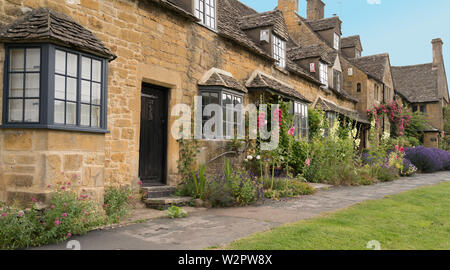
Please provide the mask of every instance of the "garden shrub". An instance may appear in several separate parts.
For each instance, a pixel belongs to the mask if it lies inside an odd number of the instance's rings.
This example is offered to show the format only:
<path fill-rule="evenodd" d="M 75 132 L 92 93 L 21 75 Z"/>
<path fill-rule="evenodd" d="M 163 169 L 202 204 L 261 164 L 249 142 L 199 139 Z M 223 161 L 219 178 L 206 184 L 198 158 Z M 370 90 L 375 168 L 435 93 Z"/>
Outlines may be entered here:
<path fill-rule="evenodd" d="M 132 207 L 132 191 L 129 187 L 125 186 L 121 186 L 117 187 L 110 186 L 105 189 L 104 204 L 104 209 L 109 223 L 116 223 L 120 222 L 121 218 L 128 216 L 130 211 Z"/>
<path fill-rule="evenodd" d="M 405 159 L 406 158 L 413 164 L 423 173 L 432 173 L 437 171 L 446 170 L 450 169 L 450 153 L 446 151 L 432 148 L 428 148 L 421 146 L 413 148 L 407 148 L 406 153 Z"/>
<path fill-rule="evenodd" d="M 25 248 L 33 246 L 39 246 L 56 242 L 61 242 L 69 238 L 73 235 L 82 235 L 94 228 L 104 223 L 105 219 L 99 207 L 86 195 L 82 194 L 78 196 L 75 192 L 71 191 L 69 186 L 62 186 L 52 195 L 49 208 L 41 210 L 36 207 L 37 201 L 33 198 L 33 206 L 29 209 L 23 209 L 13 206 L 10 207 L 4 206 L 0 214 L 0 249 L 12 249 Z"/>
<path fill-rule="evenodd" d="M 297 179 L 275 178 L 272 183 L 272 179 L 268 178 L 263 179 L 264 192 L 264 196 L 267 198 L 276 199 L 290 197 L 294 197 L 302 195 L 310 195 L 315 193 L 314 188 L 310 185 Z"/>
<path fill-rule="evenodd" d="M 172 206 L 168 208 L 168 217 L 172 219 L 179 218 L 183 218 L 187 216 L 187 211 L 179 207 L 175 206 Z"/>

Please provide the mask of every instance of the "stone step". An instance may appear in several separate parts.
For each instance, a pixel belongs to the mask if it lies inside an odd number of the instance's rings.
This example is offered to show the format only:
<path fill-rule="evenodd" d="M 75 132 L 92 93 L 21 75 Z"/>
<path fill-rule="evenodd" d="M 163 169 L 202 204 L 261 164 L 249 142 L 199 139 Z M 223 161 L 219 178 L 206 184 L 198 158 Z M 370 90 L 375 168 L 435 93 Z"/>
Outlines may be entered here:
<path fill-rule="evenodd" d="M 176 192 L 176 187 L 170 186 L 153 186 L 151 187 L 143 187 L 142 190 L 147 194 L 145 198 L 153 198 L 168 197 L 172 195 Z"/>
<path fill-rule="evenodd" d="M 148 208 L 156 209 L 161 210 L 165 210 L 169 208 L 171 206 L 185 206 L 190 204 L 190 202 L 194 199 L 191 197 L 161 197 L 159 198 L 149 198 L 144 200 L 144 202 Z"/>

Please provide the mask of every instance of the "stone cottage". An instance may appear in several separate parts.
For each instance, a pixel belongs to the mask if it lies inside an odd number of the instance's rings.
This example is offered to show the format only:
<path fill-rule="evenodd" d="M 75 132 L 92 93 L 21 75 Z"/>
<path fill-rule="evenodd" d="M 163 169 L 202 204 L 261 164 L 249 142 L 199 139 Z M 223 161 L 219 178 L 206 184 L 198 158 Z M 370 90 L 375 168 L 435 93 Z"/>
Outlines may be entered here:
<path fill-rule="evenodd" d="M 444 130 L 443 108 L 449 104 L 448 86 L 442 51 L 443 41 L 439 38 L 431 40 L 432 45 L 433 59 L 431 63 L 417 65 L 392 67 L 397 94 L 402 98 L 404 102 L 410 106 L 412 111 L 419 111 L 424 113 L 429 123 L 429 129 L 425 131 L 423 144 L 428 147 L 438 147 L 441 136 Z"/>
<path fill-rule="evenodd" d="M 367 119 L 356 111 L 356 99 L 343 92 L 330 90 L 322 77 L 328 73 L 329 64 L 322 72 L 311 73 L 299 60 L 290 57 L 290 52 L 300 48 L 291 35 L 281 10 L 259 13 L 235 0 L 148 0 L 144 1 L 120 0 L 48 0 L 9 0 L 0 2 L 0 58 L 4 65 L 0 70 L 3 83 L 0 135 L 0 200 L 10 202 L 15 199 L 29 200 L 33 197 L 44 201 L 58 182 L 70 181 L 74 188 L 102 200 L 105 185 L 116 183 L 136 186 L 141 179 L 145 185 L 163 184 L 173 186 L 178 183 L 177 162 L 179 153 L 177 141 L 171 136 L 170 127 L 177 117 L 171 115 L 172 106 L 181 103 L 191 105 L 195 96 L 200 95 L 205 104 L 248 104 L 255 93 L 265 93 L 293 101 L 292 113 L 307 120 L 307 105 L 323 99 L 357 121 L 367 124 Z M 202 140 L 199 162 L 206 162 L 221 152 L 228 141 L 218 138 L 214 140 Z M 307 137 L 308 121 L 300 121 L 297 128 Z M 330 63 L 336 62 L 337 57 L 331 57 Z"/>
<path fill-rule="evenodd" d="M 342 37 L 342 22 L 338 16 L 324 18 L 325 3 L 320 0 L 306 0 L 307 18 L 298 15 L 299 5 L 299 0 L 279 0 L 277 9 L 283 12 L 290 36 L 296 41 L 300 49 L 292 58 L 298 61 L 304 68 L 311 67 L 309 71 L 319 77 L 322 82 L 326 81 L 326 90 L 353 105 L 342 108 L 338 106 L 328 106 L 325 110 L 329 111 L 327 115 L 331 120 L 350 108 L 356 112 L 360 117 L 365 118 L 367 110 L 386 101 L 394 99 L 394 87 L 390 67 L 389 55 L 385 54 L 365 57 L 360 57 L 363 50 L 359 36 Z M 368 135 L 369 125 L 364 124 L 361 130 L 361 147 L 368 147 Z M 326 96 L 322 96 L 313 102 L 312 106 L 321 105 L 325 102 L 330 104 Z M 383 122 L 383 130 L 390 131 L 389 122 L 387 118 Z M 327 76 L 320 76 L 322 70 L 327 70 Z M 318 72 L 313 68 L 318 66 Z M 367 119 L 361 120 L 363 124 Z"/>

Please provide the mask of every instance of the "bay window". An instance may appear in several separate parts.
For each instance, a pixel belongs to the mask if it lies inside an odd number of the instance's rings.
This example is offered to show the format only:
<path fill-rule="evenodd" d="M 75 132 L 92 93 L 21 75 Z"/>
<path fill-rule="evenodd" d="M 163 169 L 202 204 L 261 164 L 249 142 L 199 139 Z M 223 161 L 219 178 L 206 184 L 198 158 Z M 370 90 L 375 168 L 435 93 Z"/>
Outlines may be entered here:
<path fill-rule="evenodd" d="M 20 45 L 12 44 L 6 46 L 6 62 L 5 66 L 6 80 L 4 87 L 3 127 L 66 129 L 97 132 L 106 132 L 106 117 L 107 63 L 106 59 L 49 44 L 24 44 Z"/>
<path fill-rule="evenodd" d="M 307 104 L 301 102 L 295 101 L 294 100 L 293 105 L 294 122 L 295 132 L 295 137 L 304 139 L 308 140 L 309 135 L 308 114 L 308 109 Z"/>
<path fill-rule="evenodd" d="M 223 115 L 222 116 L 223 122 L 222 137 L 216 138 L 214 139 L 232 139 L 235 134 L 231 134 L 227 137 L 227 125 L 233 126 L 235 131 L 236 131 L 241 123 L 238 123 L 238 113 L 241 113 L 236 109 L 236 105 L 243 104 L 243 94 L 235 91 L 224 88 L 207 87 L 199 90 L 200 94 L 202 98 L 202 111 L 204 111 L 205 107 L 210 104 L 217 104 L 221 106 Z M 203 116 L 203 125 L 211 118 L 209 117 Z M 229 112 L 227 110 L 227 105 L 229 104 L 233 105 L 233 109 Z M 233 113 L 232 117 L 228 117 L 231 119 L 231 123 L 227 118 L 227 113 Z M 213 127 L 215 133 L 217 127 Z M 210 116 L 213 117 L 214 115 Z"/>

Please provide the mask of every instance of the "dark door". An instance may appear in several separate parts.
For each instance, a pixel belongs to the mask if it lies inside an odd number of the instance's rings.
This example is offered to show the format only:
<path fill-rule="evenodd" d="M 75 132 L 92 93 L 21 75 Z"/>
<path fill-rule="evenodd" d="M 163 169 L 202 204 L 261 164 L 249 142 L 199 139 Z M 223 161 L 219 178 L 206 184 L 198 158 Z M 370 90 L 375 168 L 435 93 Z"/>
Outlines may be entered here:
<path fill-rule="evenodd" d="M 140 149 L 139 175 L 144 185 L 156 185 L 165 183 L 166 152 L 167 146 L 166 142 L 167 138 L 167 116 L 168 106 L 167 97 L 168 89 L 164 89 L 160 87 L 144 84 L 142 88 L 141 107 Z"/>

